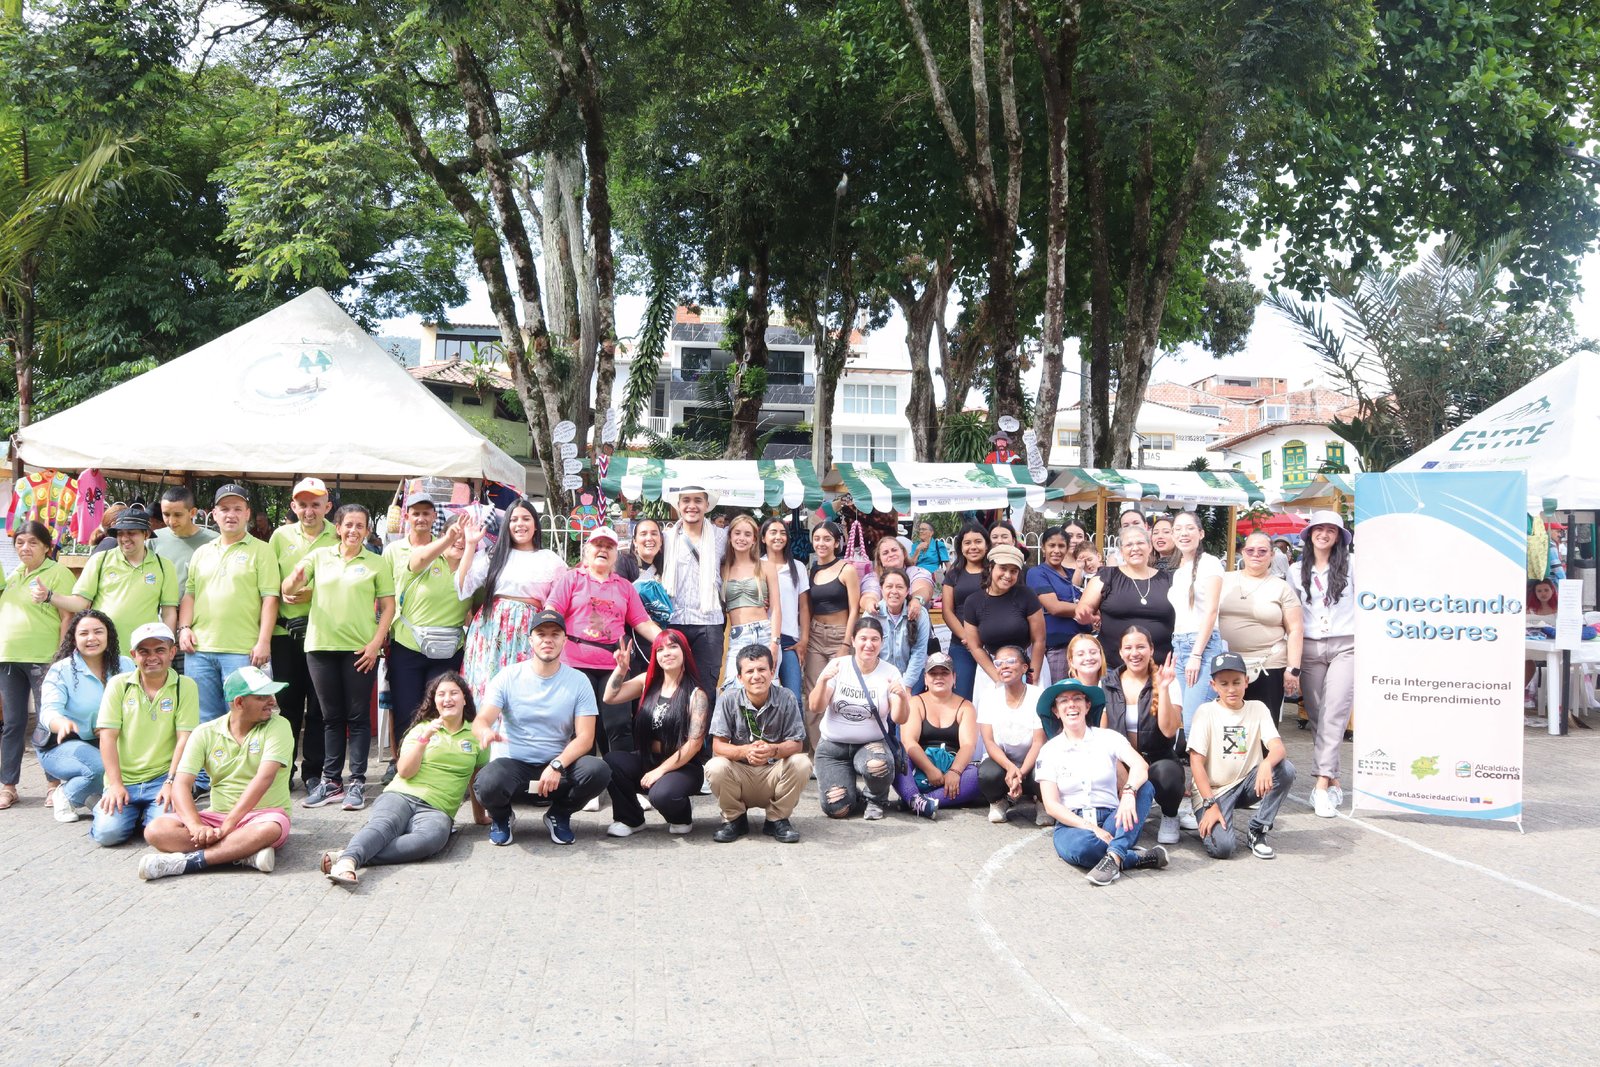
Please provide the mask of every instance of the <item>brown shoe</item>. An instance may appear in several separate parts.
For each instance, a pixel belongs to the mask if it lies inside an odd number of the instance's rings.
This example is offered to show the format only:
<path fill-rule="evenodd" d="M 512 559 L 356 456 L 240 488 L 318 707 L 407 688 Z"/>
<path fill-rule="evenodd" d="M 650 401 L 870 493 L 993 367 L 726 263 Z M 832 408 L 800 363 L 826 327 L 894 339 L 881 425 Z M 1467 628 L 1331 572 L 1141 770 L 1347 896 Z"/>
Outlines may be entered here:
<path fill-rule="evenodd" d="M 0 784 L 0 810 L 8 809 L 16 803 L 18 799 L 18 793 L 15 786 Z"/>

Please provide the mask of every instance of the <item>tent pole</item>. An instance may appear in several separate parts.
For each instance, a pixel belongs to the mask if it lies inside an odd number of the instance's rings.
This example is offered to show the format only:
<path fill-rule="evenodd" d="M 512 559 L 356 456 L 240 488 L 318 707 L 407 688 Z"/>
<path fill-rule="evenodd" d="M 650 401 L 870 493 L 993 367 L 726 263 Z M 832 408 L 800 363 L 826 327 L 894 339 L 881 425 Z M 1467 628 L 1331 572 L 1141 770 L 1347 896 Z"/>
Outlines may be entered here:
<path fill-rule="evenodd" d="M 1096 502 L 1096 523 L 1098 547 L 1098 552 L 1103 560 L 1106 550 L 1106 508 L 1108 491 L 1102 488 L 1097 491 Z"/>
<path fill-rule="evenodd" d="M 1228 506 L 1228 532 L 1226 570 L 1231 573 L 1236 566 L 1237 518 L 1237 506 Z"/>

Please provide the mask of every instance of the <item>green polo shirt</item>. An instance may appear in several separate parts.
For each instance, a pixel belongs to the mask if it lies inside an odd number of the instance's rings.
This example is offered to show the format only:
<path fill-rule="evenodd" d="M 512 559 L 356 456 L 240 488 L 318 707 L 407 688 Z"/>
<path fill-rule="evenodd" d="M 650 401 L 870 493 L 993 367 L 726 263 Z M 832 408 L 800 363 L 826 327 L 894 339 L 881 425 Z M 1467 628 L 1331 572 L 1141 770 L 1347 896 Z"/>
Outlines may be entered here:
<path fill-rule="evenodd" d="M 137 670 L 116 675 L 107 684 L 98 717 L 98 729 L 118 729 L 117 748 L 124 785 L 133 785 L 151 781 L 167 773 L 176 750 L 178 734 L 195 730 L 199 723 L 199 694 L 196 682 L 169 669 L 166 681 L 154 700 L 144 693 Z"/>
<path fill-rule="evenodd" d="M 136 566 L 128 562 L 120 549 L 112 549 L 91 557 L 72 590 L 73 594 L 88 599 L 94 607 L 108 615 L 115 625 L 120 644 L 126 647 L 135 628 L 146 623 L 160 621 L 160 608 L 177 607 L 180 597 L 176 566 L 147 548 L 144 560 Z"/>
<path fill-rule="evenodd" d="M 232 545 L 225 545 L 220 538 L 196 549 L 190 561 L 185 593 L 194 596 L 192 622 L 196 647 L 201 652 L 245 654 L 253 650 L 259 631 L 261 602 L 265 597 L 279 597 L 281 579 L 276 559 L 270 545 L 247 535 Z"/>
<path fill-rule="evenodd" d="M 32 585 L 35 580 L 57 595 L 71 594 L 74 579 L 69 568 L 47 558 L 33 573 L 25 574 L 20 564 L 0 584 L 0 663 L 51 663 L 61 640 L 61 615 L 54 603 L 36 604 L 32 597 Z"/>
<path fill-rule="evenodd" d="M 287 578 L 306 554 L 314 549 L 337 544 L 337 538 L 332 524 L 325 520 L 319 533 L 314 539 L 304 532 L 301 522 L 281 527 L 273 531 L 269 543 L 274 552 L 281 577 Z M 282 635 L 288 631 L 281 625 L 281 620 L 308 616 L 311 603 L 291 604 L 280 601 L 278 617 L 280 622 L 274 633 Z"/>
<path fill-rule="evenodd" d="M 413 797 L 454 818 L 464 800 L 466 791 L 475 772 L 489 762 L 490 751 L 480 746 L 469 723 L 463 722 L 461 728 L 453 733 L 440 729 L 430 738 L 417 773 L 409 778 L 396 778 L 384 790 Z M 410 728 L 402 745 L 402 753 L 407 742 L 428 724 L 420 723 Z"/>
<path fill-rule="evenodd" d="M 397 597 L 396 619 L 391 630 L 394 641 L 413 651 L 420 652 L 415 636 L 407 622 L 420 627 L 458 627 L 464 625 L 471 602 L 460 599 L 457 593 L 454 574 L 448 561 L 442 556 L 436 559 L 421 573 L 414 574 L 409 569 L 409 557 L 416 546 L 404 541 L 395 541 L 384 548 L 384 557 L 391 567 L 391 578 Z"/>
<path fill-rule="evenodd" d="M 358 651 L 371 642 L 377 631 L 375 600 L 380 597 L 393 597 L 394 585 L 389 564 L 364 548 L 351 560 L 340 555 L 340 545 L 317 549 L 306 556 L 304 562 L 308 587 L 315 587 L 306 643 L 307 651 L 332 652 Z"/>
<path fill-rule="evenodd" d="M 210 810 L 220 814 L 232 812 L 264 761 L 276 762 L 279 767 L 274 779 L 256 807 L 288 810 L 290 801 L 289 770 L 294 754 L 294 734 L 288 720 L 275 712 L 271 717 L 251 728 L 240 743 L 229 730 L 230 715 L 226 715 L 203 724 L 190 736 L 179 767 L 180 772 L 198 775 L 204 769 L 211 781 Z"/>

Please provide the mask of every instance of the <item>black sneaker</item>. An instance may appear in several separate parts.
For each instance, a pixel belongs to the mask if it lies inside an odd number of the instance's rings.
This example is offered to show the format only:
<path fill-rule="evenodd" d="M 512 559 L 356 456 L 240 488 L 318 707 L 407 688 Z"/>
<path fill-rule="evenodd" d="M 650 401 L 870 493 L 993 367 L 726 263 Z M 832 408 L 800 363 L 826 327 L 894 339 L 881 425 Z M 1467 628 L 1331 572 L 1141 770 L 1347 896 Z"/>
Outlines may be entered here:
<path fill-rule="evenodd" d="M 570 826 L 570 816 L 565 813 L 551 811 L 545 814 L 543 820 L 553 842 L 559 845 L 570 845 L 574 843 L 575 836 Z"/>
<path fill-rule="evenodd" d="M 1248 830 L 1248 842 L 1253 855 L 1260 859 L 1269 860 L 1275 858 L 1275 851 L 1266 841 L 1266 830 L 1251 826 Z"/>
<path fill-rule="evenodd" d="M 1108 852 L 1096 866 L 1086 874 L 1086 878 L 1093 886 L 1108 886 L 1121 877 L 1121 868 L 1112 854 Z"/>
<path fill-rule="evenodd" d="M 394 763 L 389 763 L 382 777 L 381 782 L 382 786 L 387 786 L 392 783 L 397 775 L 397 765 Z"/>
<path fill-rule="evenodd" d="M 762 833 L 773 838 L 782 843 L 798 843 L 801 835 L 792 826 L 789 820 L 785 819 L 767 820 L 763 822 Z"/>
<path fill-rule="evenodd" d="M 720 843 L 728 843 L 749 834 L 749 822 L 748 815 L 740 815 L 736 820 L 726 821 L 713 833 L 713 841 Z"/>

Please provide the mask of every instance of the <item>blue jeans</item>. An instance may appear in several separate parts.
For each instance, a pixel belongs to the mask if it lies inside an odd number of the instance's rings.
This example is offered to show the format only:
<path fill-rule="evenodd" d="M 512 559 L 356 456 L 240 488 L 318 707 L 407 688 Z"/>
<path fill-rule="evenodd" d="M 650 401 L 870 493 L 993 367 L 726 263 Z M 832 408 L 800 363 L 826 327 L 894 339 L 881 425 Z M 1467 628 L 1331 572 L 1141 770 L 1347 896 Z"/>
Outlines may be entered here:
<path fill-rule="evenodd" d="M 184 674 L 195 682 L 198 689 L 200 723 L 220 718 L 227 713 L 228 705 L 223 693 L 223 680 L 234 671 L 250 664 L 250 654 L 195 652 L 185 655 Z"/>
<path fill-rule="evenodd" d="M 1226 651 L 1227 647 L 1214 626 L 1211 637 L 1201 652 L 1200 676 L 1196 686 L 1185 685 L 1185 673 L 1188 659 L 1194 650 L 1195 633 L 1174 634 L 1172 638 L 1172 650 L 1174 662 L 1178 672 L 1178 682 L 1183 695 L 1182 706 L 1182 719 L 1185 736 L 1189 734 L 1194 716 L 1201 704 L 1217 698 L 1217 694 L 1210 682 L 1210 665 L 1214 657 Z"/>
<path fill-rule="evenodd" d="M 120 812 L 110 815 L 97 806 L 94 810 L 89 834 L 96 843 L 105 847 L 116 846 L 129 840 L 140 827 L 147 826 L 166 812 L 155 802 L 168 777 L 164 774 L 148 782 L 125 786 L 129 800 Z"/>
<path fill-rule="evenodd" d="M 73 805 L 79 807 L 85 806 L 88 798 L 102 794 L 104 765 L 98 747 L 80 739 L 71 739 L 45 750 L 36 750 L 40 765 L 49 777 L 58 781 Z"/>
<path fill-rule="evenodd" d="M 952 635 L 951 646 L 949 652 L 951 658 L 954 677 L 953 689 L 958 695 L 971 700 L 977 671 L 977 663 L 966 646 Z"/>
<path fill-rule="evenodd" d="M 802 670 L 799 658 L 793 650 L 797 640 L 786 635 L 781 637 L 782 659 L 778 666 L 779 684 L 793 693 L 800 702 L 800 706 L 804 708 L 806 703 L 802 688 Z"/>
<path fill-rule="evenodd" d="M 1124 868 L 1128 866 L 1129 855 L 1133 850 L 1154 800 L 1154 787 L 1147 781 L 1137 792 L 1135 798 L 1136 821 L 1129 830 L 1119 830 L 1115 824 L 1116 808 L 1100 807 L 1095 809 L 1097 825 L 1113 835 L 1109 845 L 1090 830 L 1058 824 L 1054 832 L 1054 845 L 1059 856 L 1069 864 L 1091 870 L 1109 852 L 1115 854 L 1121 861 Z"/>

